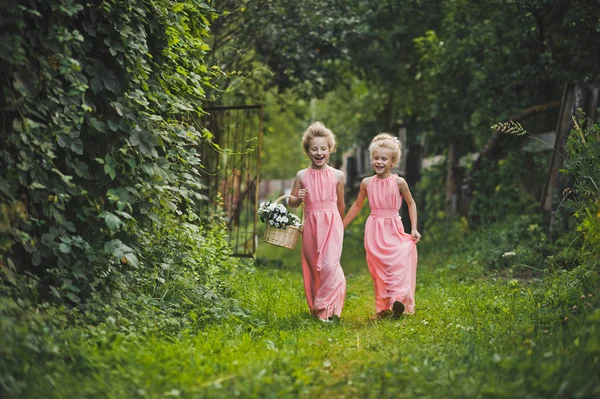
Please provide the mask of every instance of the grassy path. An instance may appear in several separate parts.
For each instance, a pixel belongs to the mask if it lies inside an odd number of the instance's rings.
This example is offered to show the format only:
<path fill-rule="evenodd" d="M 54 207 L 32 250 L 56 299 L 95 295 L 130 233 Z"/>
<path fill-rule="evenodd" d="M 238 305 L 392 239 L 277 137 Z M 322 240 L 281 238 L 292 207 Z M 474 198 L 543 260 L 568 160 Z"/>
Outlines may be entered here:
<path fill-rule="evenodd" d="M 599 397 L 599 384 L 590 376 L 600 370 L 598 334 L 579 334 L 591 324 L 583 324 L 587 317 L 574 315 L 569 322 L 561 322 L 563 314 L 544 313 L 535 282 L 521 282 L 485 276 L 480 272 L 448 264 L 433 264 L 424 259 L 418 272 L 417 314 L 397 320 L 369 320 L 374 311 L 372 284 L 361 257 L 362 248 L 354 246 L 346 251 L 343 259 L 347 276 L 348 296 L 341 322 L 324 323 L 309 317 L 302 287 L 298 253 L 275 248 L 262 248 L 262 255 L 281 260 L 261 265 L 254 272 L 239 276 L 235 296 L 250 315 L 233 315 L 205 328 L 198 334 L 177 338 L 150 336 L 86 340 L 80 330 L 65 338 L 71 351 L 67 362 L 49 363 L 40 368 L 32 367 L 27 397 L 73 398 L 78 397 L 143 398 L 179 397 L 190 398 L 270 397 L 337 398 L 391 398 L 406 397 L 433 398 L 522 397 Z M 582 357 L 583 349 L 594 346 L 597 352 Z"/>

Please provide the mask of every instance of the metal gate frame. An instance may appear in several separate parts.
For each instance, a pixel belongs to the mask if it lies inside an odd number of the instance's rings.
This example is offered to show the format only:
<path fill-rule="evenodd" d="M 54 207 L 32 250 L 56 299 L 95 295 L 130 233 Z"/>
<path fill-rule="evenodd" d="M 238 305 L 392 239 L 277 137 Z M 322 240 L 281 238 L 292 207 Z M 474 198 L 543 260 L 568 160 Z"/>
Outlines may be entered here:
<path fill-rule="evenodd" d="M 211 142 L 204 144 L 200 149 L 205 179 L 204 194 L 207 199 L 208 213 L 212 215 L 223 215 L 227 223 L 229 241 L 235 256 L 246 257 L 253 257 L 256 252 L 258 241 L 257 233 L 260 168 L 260 158 L 262 139 L 264 104 L 257 105 L 205 107 L 208 114 L 201 118 L 201 127 L 209 130 L 213 136 Z"/>

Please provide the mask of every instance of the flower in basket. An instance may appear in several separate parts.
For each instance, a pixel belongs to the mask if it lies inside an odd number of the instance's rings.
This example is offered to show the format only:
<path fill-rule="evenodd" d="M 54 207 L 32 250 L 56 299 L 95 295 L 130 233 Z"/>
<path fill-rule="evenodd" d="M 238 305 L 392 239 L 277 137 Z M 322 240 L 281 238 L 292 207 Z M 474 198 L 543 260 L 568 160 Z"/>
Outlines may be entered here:
<path fill-rule="evenodd" d="M 274 202 L 267 201 L 259 204 L 258 215 L 261 221 L 277 228 L 284 228 L 288 226 L 293 226 L 298 228 L 303 227 L 298 216 L 292 213 L 288 212 L 285 206 Z"/>

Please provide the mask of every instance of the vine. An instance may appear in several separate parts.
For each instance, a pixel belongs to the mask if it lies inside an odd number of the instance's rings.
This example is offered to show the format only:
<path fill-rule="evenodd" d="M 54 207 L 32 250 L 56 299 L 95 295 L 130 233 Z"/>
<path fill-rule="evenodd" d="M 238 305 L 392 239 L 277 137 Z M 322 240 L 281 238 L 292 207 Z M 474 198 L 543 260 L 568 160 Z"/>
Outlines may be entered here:
<path fill-rule="evenodd" d="M 4 2 L 0 7 L 4 21 L 1 34 L 11 43 L 11 51 L 0 54 L 3 97 L 0 101 L 0 148 L 0 266 L 5 273 L 5 287 L 19 287 L 15 276 L 31 276 L 42 296 L 53 295 L 56 299 L 78 302 L 103 285 L 103 277 L 111 270 L 144 267 L 134 229 L 150 228 L 158 210 L 163 209 L 173 213 L 192 212 L 190 205 L 199 200 L 201 158 L 196 148 L 208 134 L 181 122 L 181 115 L 189 113 L 203 114 L 202 105 L 222 75 L 220 68 L 204 63 L 210 48 L 205 42 L 212 20 L 217 16 L 209 1 L 132 0 L 127 2 L 107 1 L 89 3 L 75 0 Z"/>

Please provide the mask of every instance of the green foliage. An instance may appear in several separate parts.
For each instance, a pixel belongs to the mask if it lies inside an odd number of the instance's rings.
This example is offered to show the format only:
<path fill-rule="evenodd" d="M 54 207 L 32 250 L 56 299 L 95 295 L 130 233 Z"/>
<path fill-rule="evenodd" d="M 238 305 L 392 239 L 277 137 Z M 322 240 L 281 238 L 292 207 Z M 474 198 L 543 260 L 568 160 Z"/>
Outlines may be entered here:
<path fill-rule="evenodd" d="M 263 139 L 261 149 L 261 180 L 284 179 L 290 179 L 294 177 L 298 170 L 305 168 L 309 162 L 303 151 L 301 143 L 303 133 L 311 122 L 308 116 L 308 104 L 302 100 L 296 101 L 295 97 L 288 93 L 275 94 L 273 90 L 264 93 L 265 111 L 264 118 Z M 245 88 L 245 84 L 239 88 Z"/>
<path fill-rule="evenodd" d="M 477 224 L 484 224 L 502 220 L 518 214 L 534 214 L 538 212 L 538 197 L 542 189 L 549 155 L 549 151 L 538 151 L 522 148 L 512 147 L 504 158 L 497 161 L 492 160 L 485 162 L 483 167 L 473 175 L 475 189 L 469 216 L 472 221 Z"/>
<path fill-rule="evenodd" d="M 339 61 L 348 59 L 348 53 L 344 45 L 345 39 L 354 28 L 356 21 L 353 13 L 345 3 L 329 0 L 322 1 L 310 0 L 299 2 L 277 1 L 246 2 L 241 6 L 236 1 L 226 1 L 217 6 L 219 10 L 227 10 L 227 14 L 217 20 L 215 27 L 215 45 L 222 51 L 216 55 L 227 66 L 237 63 L 232 68 L 245 69 L 253 64 L 250 60 L 256 60 L 269 69 L 270 75 L 266 81 L 267 87 L 277 87 L 282 91 L 291 88 L 304 97 L 312 95 L 322 96 L 339 81 L 339 69 L 344 67 Z M 242 63 L 246 68 L 237 68 Z"/>
<path fill-rule="evenodd" d="M 419 222 L 427 228 L 431 225 L 446 218 L 444 211 L 445 207 L 445 189 L 444 184 L 446 179 L 447 167 L 444 163 L 438 163 L 422 171 L 422 175 L 414 194 L 417 200 L 418 206 Z"/>
<path fill-rule="evenodd" d="M 512 279 L 484 272 L 478 265 L 456 263 L 460 259 L 443 259 L 419 246 L 420 258 L 417 287 L 417 314 L 397 320 L 370 321 L 375 310 L 372 283 L 362 257 L 348 257 L 344 267 L 357 271 L 348 277 L 348 293 L 341 322 L 326 324 L 309 317 L 303 293 L 299 253 L 288 259 L 280 270 L 274 270 L 267 265 L 234 277 L 235 297 L 249 311 L 246 317 L 229 316 L 189 334 L 161 334 L 162 325 L 144 335 L 120 318 L 109 318 L 91 326 L 83 323 L 67 323 L 68 318 L 77 320 L 78 316 L 62 309 L 51 308 L 38 312 L 21 312 L 18 321 L 7 318 L 21 308 L 12 301 L 0 303 L 0 328 L 12 345 L 0 347 L 2 369 L 5 397 L 53 398 L 94 396 L 211 398 L 234 397 L 260 398 L 283 397 L 396 397 L 451 398 L 496 396 L 500 397 L 551 396 L 596 397 L 600 392 L 596 376 L 598 372 L 600 298 L 596 295 L 600 282 L 599 270 L 588 265 L 535 280 Z M 350 238 L 345 246 L 356 246 L 363 238 Z M 269 253 L 274 246 L 260 249 Z"/>
<path fill-rule="evenodd" d="M 598 9 L 588 0 L 581 0 L 569 5 L 537 0 L 518 2 L 491 1 L 433 0 L 422 1 L 398 0 L 387 1 L 353 0 L 341 3 L 334 1 L 307 2 L 263 1 L 240 3 L 229 1 L 219 2 L 218 9 L 227 11 L 216 21 L 214 47 L 220 49 L 215 56 L 227 70 L 243 69 L 257 86 L 238 99 L 263 99 L 261 89 L 274 85 L 283 91 L 292 88 L 297 95 L 324 98 L 311 114 L 311 119 L 321 119 L 340 135 L 342 150 L 382 130 L 395 131 L 400 124 L 407 126 L 408 143 L 425 143 L 428 154 L 441 154 L 452 141 L 462 153 L 479 151 L 489 139 L 489 126 L 495 121 L 504 120 L 533 106 L 555 104 L 560 98 L 565 81 L 598 81 L 599 46 L 596 40 Z M 556 106 L 549 106 L 548 111 L 522 122 L 532 132 L 547 132 L 556 126 Z M 287 99 L 281 102 L 294 108 Z"/>
<path fill-rule="evenodd" d="M 442 10 L 443 18 L 438 26 L 432 26 L 426 34 L 414 39 L 420 59 L 416 76 L 421 94 L 417 99 L 420 124 L 424 127 L 431 145 L 439 145 L 442 150 L 451 137 L 468 151 L 470 147 L 481 148 L 488 139 L 489 131 L 487 127 L 497 120 L 503 120 L 532 106 L 559 99 L 565 81 L 598 80 L 598 71 L 593 66 L 598 63 L 598 43 L 585 39 L 593 36 L 597 28 L 598 10 L 588 1 L 578 1 L 569 5 L 535 0 L 521 2 L 487 1 L 465 2 L 461 0 L 443 1 Z M 548 131 L 555 126 L 555 112 L 534 122 L 536 132 Z M 577 67 L 569 67 L 575 62 Z"/>
<path fill-rule="evenodd" d="M 212 89 L 221 71 L 206 64 L 205 58 L 209 48 L 205 41 L 214 13 L 208 2 L 193 0 L 178 3 L 165 0 L 149 1 L 86 3 L 73 0 L 62 0 L 58 2 L 22 1 L 3 3 L 0 7 L 3 18 L 3 50 L 0 54 L 2 68 L 2 132 L 0 136 L 0 206 L 3 210 L 0 231 L 1 267 L 9 273 L 23 275 L 30 273 L 38 279 L 37 289 L 42 297 L 52 296 L 63 301 L 78 302 L 97 289 L 104 275 L 118 264 L 125 268 L 152 267 L 140 260 L 140 245 L 132 231 L 144 228 L 157 213 L 168 211 L 178 213 L 198 202 L 201 183 L 201 160 L 196 148 L 204 139 L 205 133 L 181 122 L 183 114 L 202 112 L 206 88 Z"/>
<path fill-rule="evenodd" d="M 332 158 L 340 158 L 340 154 L 358 144 L 369 143 L 373 136 L 383 130 L 379 118 L 385 111 L 386 97 L 387 93 L 380 92 L 378 86 L 347 73 L 345 80 L 345 84 L 328 93 L 323 99 L 316 100 L 311 108 L 314 115 L 311 119 L 326 121 L 328 125 L 334 127 L 334 132 L 338 141 L 338 154 L 333 154 Z"/>
<path fill-rule="evenodd" d="M 216 222 L 207 228 L 200 228 L 190 220 L 191 215 L 177 218 L 165 211 L 146 231 L 138 230 L 140 261 L 153 268 L 123 268 L 121 263 L 128 262 L 127 256 L 120 262 L 111 263 L 101 276 L 106 292 L 96 292 L 81 306 L 71 308 L 44 303 L 38 304 L 27 297 L 16 299 L 0 296 L 0 332 L 4 345 L 0 346 L 0 392 L 9 397 L 38 397 L 50 395 L 39 390 L 39 384 L 28 385 L 26 381 L 36 380 L 44 375 L 60 379 L 61 370 L 74 366 L 85 372 L 105 367 L 118 360 L 112 358 L 103 359 L 103 352 L 114 344 L 138 342 L 146 342 L 152 339 L 171 340 L 195 334 L 212 322 L 229 318 L 247 319 L 247 315 L 232 297 L 230 281 L 237 271 L 245 269 L 238 259 L 231 257 L 231 249 L 228 244 L 224 224 Z M 62 390 L 70 388 L 55 387 L 54 394 L 60 398 Z M 110 243 L 116 250 L 123 250 L 123 244 Z M 37 369 L 36 364 L 44 364 L 47 370 Z M 124 351 L 127 358 L 133 353 Z"/>
<path fill-rule="evenodd" d="M 565 163 L 565 167 L 574 180 L 573 187 L 564 194 L 571 196 L 571 206 L 575 211 L 575 215 L 580 221 L 578 229 L 584 236 L 586 246 L 585 251 L 596 260 L 600 262 L 600 164 L 598 160 L 600 156 L 600 123 L 593 123 L 587 120 L 582 113 L 578 112 L 578 117 L 574 118 L 575 126 L 570 133 L 566 146 L 567 156 Z"/>
<path fill-rule="evenodd" d="M 152 268 L 137 268 L 125 273 L 119 273 L 118 265 L 113 265 L 102 277 L 111 290 L 86 305 L 86 318 L 95 323 L 103 322 L 107 317 L 112 317 L 119 328 L 125 333 L 145 333 L 177 335 L 183 332 L 192 332 L 208 322 L 228 315 L 233 309 L 229 298 L 231 287 L 224 282 L 241 266 L 240 262 L 231 256 L 231 249 L 228 245 L 224 223 L 215 222 L 205 229 L 193 223 L 195 217 L 191 214 L 175 217 L 165 212 L 148 229 L 138 231 L 139 253 L 143 262 Z"/>

